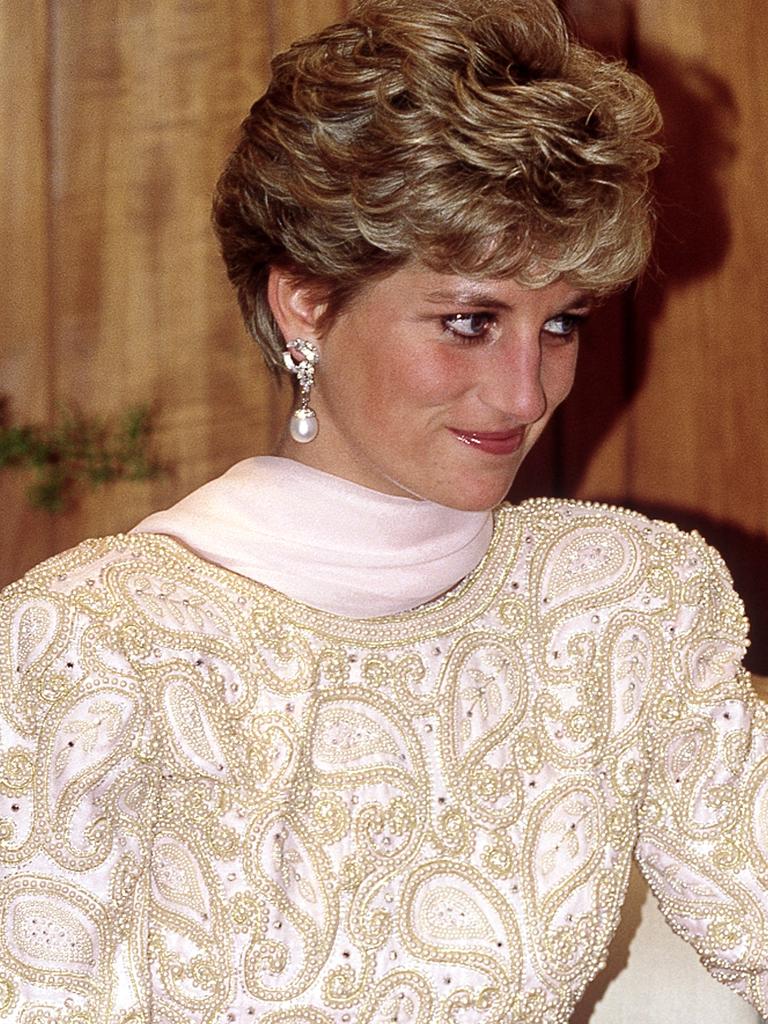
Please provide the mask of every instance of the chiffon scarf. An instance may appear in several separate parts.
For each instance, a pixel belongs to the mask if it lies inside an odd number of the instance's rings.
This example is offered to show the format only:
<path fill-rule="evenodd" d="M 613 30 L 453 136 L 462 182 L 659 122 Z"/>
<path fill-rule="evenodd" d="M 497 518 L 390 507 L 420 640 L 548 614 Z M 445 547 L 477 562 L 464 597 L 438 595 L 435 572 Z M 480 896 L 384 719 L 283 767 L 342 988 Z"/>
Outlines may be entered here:
<path fill-rule="evenodd" d="M 451 589 L 479 564 L 488 547 L 492 532 L 492 512 L 464 512 L 427 501 L 384 494 L 282 457 L 247 458 L 166 510 L 150 515 L 131 531 L 169 534 L 206 560 L 275 589 L 304 604 L 345 617 L 368 618 L 399 613 L 426 603 Z"/>

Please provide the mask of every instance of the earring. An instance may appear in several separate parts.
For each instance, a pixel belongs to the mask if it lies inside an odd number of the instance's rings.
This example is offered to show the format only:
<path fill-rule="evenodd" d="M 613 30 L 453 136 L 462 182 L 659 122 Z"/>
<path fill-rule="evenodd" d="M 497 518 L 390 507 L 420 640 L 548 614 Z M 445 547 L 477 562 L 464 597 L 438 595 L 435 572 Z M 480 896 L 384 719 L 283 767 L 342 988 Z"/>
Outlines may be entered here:
<path fill-rule="evenodd" d="M 316 414 L 309 406 L 310 394 L 315 374 L 315 368 L 319 358 L 319 352 L 314 343 L 300 339 L 287 342 L 283 357 L 284 364 L 287 370 L 297 376 L 300 390 L 300 405 L 293 413 L 289 422 L 289 429 L 292 439 L 299 443 L 308 443 L 314 440 L 318 432 L 318 424 Z"/>

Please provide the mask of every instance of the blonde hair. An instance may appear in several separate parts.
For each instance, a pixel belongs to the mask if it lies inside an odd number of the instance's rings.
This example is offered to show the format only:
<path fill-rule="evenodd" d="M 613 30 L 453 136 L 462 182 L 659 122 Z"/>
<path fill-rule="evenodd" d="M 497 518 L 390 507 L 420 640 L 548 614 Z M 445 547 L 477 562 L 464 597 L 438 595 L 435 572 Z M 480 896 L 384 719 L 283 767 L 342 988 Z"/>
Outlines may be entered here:
<path fill-rule="evenodd" d="M 479 277 L 512 277 L 531 288 L 563 277 L 575 285 L 603 294 L 627 284 L 642 271 L 650 251 L 653 219 L 647 179 L 659 156 L 653 137 L 659 126 L 658 109 L 649 87 L 620 62 L 608 60 L 572 40 L 553 0 L 362 0 L 347 20 L 300 41 L 273 59 L 271 84 L 242 124 L 240 139 L 219 180 L 214 202 L 214 222 L 230 278 L 236 288 L 246 324 L 272 366 L 280 366 L 282 342 L 265 294 L 270 264 L 278 264 L 327 288 L 332 316 L 366 283 L 415 259 L 439 271 Z"/>

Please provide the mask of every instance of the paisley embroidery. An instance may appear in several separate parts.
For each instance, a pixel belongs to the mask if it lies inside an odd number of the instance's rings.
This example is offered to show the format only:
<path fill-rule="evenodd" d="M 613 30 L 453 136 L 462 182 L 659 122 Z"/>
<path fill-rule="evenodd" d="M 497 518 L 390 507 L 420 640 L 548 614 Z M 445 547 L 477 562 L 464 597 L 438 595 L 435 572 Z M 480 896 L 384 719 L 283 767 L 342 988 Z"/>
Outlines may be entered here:
<path fill-rule="evenodd" d="M 27 671 L 44 653 L 56 632 L 57 618 L 52 606 L 41 603 L 31 603 L 22 607 L 17 618 L 18 643 L 17 666 L 22 673 Z"/>
<path fill-rule="evenodd" d="M 207 905 L 193 857 L 180 843 L 169 837 L 163 837 L 156 841 L 153 848 L 151 865 L 152 877 L 160 897 L 182 913 L 191 910 L 199 917 L 207 918 Z"/>
<path fill-rule="evenodd" d="M 129 565 L 128 570 L 115 579 L 114 583 L 123 595 L 130 597 L 139 611 L 165 628 L 193 631 L 199 634 L 229 635 L 229 627 L 225 609 L 212 605 L 207 595 L 191 588 L 188 583 L 157 575 L 155 571 L 147 573 L 146 568 L 136 571 Z"/>
<path fill-rule="evenodd" d="M 313 746 L 315 760 L 319 767 L 326 765 L 331 769 L 341 766 L 347 766 L 371 756 L 378 759 L 387 755 L 396 757 L 399 752 L 398 746 L 390 737 L 384 729 L 363 712 L 348 706 L 326 706 L 316 720 L 316 736 Z"/>
<path fill-rule="evenodd" d="M 365 1000 L 360 1012 L 359 1024 L 390 1024 L 393 1020 L 401 1024 L 432 1024 L 434 999 L 429 983 L 417 973 L 406 971 L 392 971 L 381 980 Z"/>
<path fill-rule="evenodd" d="M 165 689 L 165 703 L 171 734 L 175 737 L 182 756 L 186 758 L 198 769 L 216 776 L 224 775 L 228 769 L 226 757 L 210 723 L 203 698 L 183 676 L 168 679 Z"/>
<path fill-rule="evenodd" d="M 541 565 L 538 590 L 541 610 L 552 612 L 569 600 L 584 601 L 610 591 L 621 593 L 638 567 L 639 553 L 630 532 L 618 537 L 606 531 L 601 523 L 568 528 L 546 551 L 548 555 Z"/>
<path fill-rule="evenodd" d="M 717 973 L 749 992 L 765 1013 L 765 995 L 746 970 L 765 959 L 764 921 L 768 875 L 768 736 L 734 667 L 745 634 L 742 615 L 721 564 L 700 541 L 630 513 L 542 500 L 499 512 L 493 544 L 482 571 L 434 605 L 375 623 L 327 616 L 201 561 L 169 539 L 140 535 L 85 544 L 38 569 L 8 591 L 0 610 L 0 631 L 9 655 L 0 671 L 3 749 L 0 753 L 0 1006 L 18 1021 L 139 1024 L 219 1024 L 228 1020 L 289 1024 L 550 1024 L 569 1019 L 576 995 L 597 969 L 617 921 L 633 844 L 665 910 Z"/>
<path fill-rule="evenodd" d="M 92 941 L 88 929 L 73 912 L 44 900 L 27 899 L 16 901 L 10 911 L 9 929 L 13 944 L 30 962 L 40 966 L 50 966 L 59 967 L 74 966 L 82 970 L 92 968 L 96 959 Z"/>
<path fill-rule="evenodd" d="M 75 870 L 83 870 L 98 863 L 105 855 L 112 841 L 112 822 L 107 814 L 93 812 L 94 791 L 106 773 L 114 769 L 128 751 L 140 707 L 139 697 L 130 683 L 108 682 L 101 686 L 82 686 L 88 695 L 62 700 L 48 719 L 49 728 L 39 749 L 35 780 L 37 810 L 42 822 L 48 819 L 51 832 L 49 845 L 58 861 Z M 83 817 L 87 822 L 87 828 L 82 825 Z"/>
<path fill-rule="evenodd" d="M 0 883 L 0 952 L 7 966 L 18 971 L 23 978 L 40 981 L 50 975 L 60 984 L 67 978 L 78 979 L 82 985 L 95 984 L 101 970 L 107 967 L 110 948 L 109 927 L 106 911 L 95 898 L 75 885 L 53 880 L 47 881 L 31 876 L 18 875 Z"/>
<path fill-rule="evenodd" d="M 447 886 L 433 888 L 423 896 L 415 911 L 416 918 L 421 922 L 420 932 L 428 944 L 439 944 L 447 940 L 455 940 L 459 938 L 489 940 L 493 937 L 493 930 L 480 905 L 474 901 L 459 888 Z"/>
<path fill-rule="evenodd" d="M 633 620 L 625 621 L 624 617 L 617 617 L 612 634 L 608 641 L 611 677 L 611 707 L 612 723 L 611 734 L 616 738 L 640 722 L 643 695 L 647 693 L 654 677 L 658 656 L 659 641 L 655 631 L 651 632 Z"/>
<path fill-rule="evenodd" d="M 515 821 L 522 806 L 522 790 L 518 773 L 513 767 L 515 755 L 512 737 L 526 710 L 528 690 L 521 671 L 522 654 L 514 644 L 499 635 L 479 633 L 468 637 L 456 644 L 447 663 L 440 735 L 448 779 L 453 781 L 456 797 L 470 806 L 474 812 L 496 825 Z"/>
<path fill-rule="evenodd" d="M 403 903 L 408 909 L 408 917 L 403 919 L 404 939 L 421 957 L 447 962 L 461 962 L 463 957 L 473 951 L 478 954 L 467 962 L 488 963 L 497 958 L 507 971 L 519 967 L 521 951 L 517 921 L 496 890 L 477 869 L 457 861 L 442 859 L 424 864 L 411 873 L 404 890 Z"/>

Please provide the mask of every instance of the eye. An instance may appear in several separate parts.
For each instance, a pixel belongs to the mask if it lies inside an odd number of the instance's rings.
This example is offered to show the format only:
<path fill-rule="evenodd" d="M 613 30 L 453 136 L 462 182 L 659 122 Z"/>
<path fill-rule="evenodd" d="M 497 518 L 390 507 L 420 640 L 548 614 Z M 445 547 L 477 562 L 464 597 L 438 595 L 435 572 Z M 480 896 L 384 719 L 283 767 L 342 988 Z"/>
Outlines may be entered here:
<path fill-rule="evenodd" d="M 557 338 L 568 339 L 575 335 L 581 325 L 585 322 L 587 318 L 586 314 L 567 313 L 563 313 L 555 316 L 546 321 L 541 328 L 543 332 Z"/>
<path fill-rule="evenodd" d="M 462 313 L 452 315 L 443 319 L 443 325 L 445 330 L 463 340 L 470 342 L 484 338 L 490 326 L 494 321 L 493 313 Z"/>

